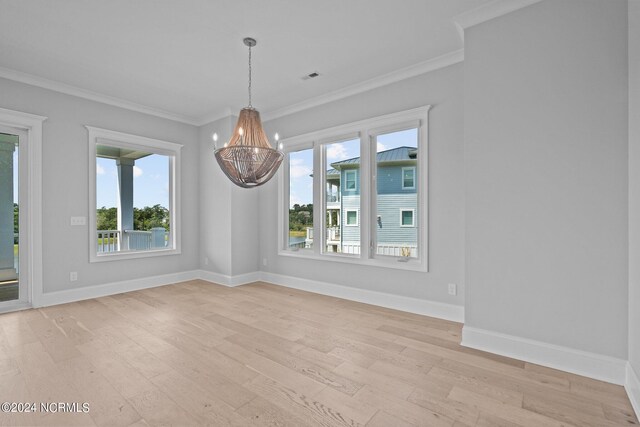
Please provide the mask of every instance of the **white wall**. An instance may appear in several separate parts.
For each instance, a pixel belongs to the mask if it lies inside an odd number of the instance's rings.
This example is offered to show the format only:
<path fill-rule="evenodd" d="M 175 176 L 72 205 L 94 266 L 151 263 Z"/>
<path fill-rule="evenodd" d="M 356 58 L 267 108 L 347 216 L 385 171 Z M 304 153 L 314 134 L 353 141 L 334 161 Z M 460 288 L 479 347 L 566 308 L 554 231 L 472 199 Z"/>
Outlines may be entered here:
<path fill-rule="evenodd" d="M 627 1 L 575 0 L 548 0 L 468 29 L 465 34 L 465 57 L 464 116 L 465 124 L 467 292 L 465 304 L 467 326 L 626 359 L 627 355 L 628 256 L 627 151 L 628 138 L 627 29 Z"/>
<path fill-rule="evenodd" d="M 43 127 L 43 258 L 44 293 L 145 277 L 192 270 L 198 268 L 198 184 L 197 167 L 189 167 L 198 161 L 197 128 L 195 127 L 118 108 L 3 79 L 0 79 L 0 107 L 49 117 Z M 182 159 L 182 254 L 150 258 L 96 263 L 89 264 L 89 226 L 73 227 L 69 226 L 70 216 L 89 216 L 88 189 L 88 135 L 84 124 L 183 144 Z M 71 283 L 68 276 L 70 271 L 78 271 L 79 281 Z"/>
<path fill-rule="evenodd" d="M 640 374 L 640 1 L 629 1 L 629 44 L 628 48 L 629 56 L 629 360 L 636 373 Z"/>
<path fill-rule="evenodd" d="M 260 268 L 269 272 L 410 297 L 462 305 L 464 300 L 463 183 L 462 64 L 457 64 L 433 72 L 268 122 L 265 127 L 269 136 L 277 131 L 285 138 L 337 125 L 430 104 L 434 107 L 430 110 L 429 171 L 429 259 L 430 271 L 426 273 L 367 267 L 333 262 L 284 257 L 277 255 L 277 178 L 260 188 L 260 258 L 266 258 L 268 265 Z M 459 284 L 459 296 L 448 296 L 447 283 Z"/>

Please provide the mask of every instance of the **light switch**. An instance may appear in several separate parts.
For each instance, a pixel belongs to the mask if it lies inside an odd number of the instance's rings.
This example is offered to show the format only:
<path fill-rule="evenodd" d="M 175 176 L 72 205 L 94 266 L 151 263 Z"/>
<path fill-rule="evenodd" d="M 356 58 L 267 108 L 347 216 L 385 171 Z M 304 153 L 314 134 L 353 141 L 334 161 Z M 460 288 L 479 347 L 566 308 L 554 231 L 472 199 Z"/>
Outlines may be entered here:
<path fill-rule="evenodd" d="M 70 224 L 72 226 L 82 226 L 86 225 L 86 217 L 71 217 Z"/>

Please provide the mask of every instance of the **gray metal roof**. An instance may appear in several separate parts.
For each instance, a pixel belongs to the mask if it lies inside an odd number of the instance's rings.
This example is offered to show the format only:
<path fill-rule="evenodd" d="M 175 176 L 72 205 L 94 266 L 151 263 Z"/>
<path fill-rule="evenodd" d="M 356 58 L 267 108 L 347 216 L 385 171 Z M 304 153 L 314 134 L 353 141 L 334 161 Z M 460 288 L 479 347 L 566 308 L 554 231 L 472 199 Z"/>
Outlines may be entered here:
<path fill-rule="evenodd" d="M 387 150 L 377 153 L 376 160 L 377 163 L 405 162 L 416 161 L 417 147 L 410 147 L 404 146 Z M 327 174 L 332 173 L 335 169 L 339 169 L 345 166 L 354 165 L 360 165 L 360 157 L 356 157 L 354 158 L 332 163 L 330 164 L 334 169 L 328 170 Z"/>

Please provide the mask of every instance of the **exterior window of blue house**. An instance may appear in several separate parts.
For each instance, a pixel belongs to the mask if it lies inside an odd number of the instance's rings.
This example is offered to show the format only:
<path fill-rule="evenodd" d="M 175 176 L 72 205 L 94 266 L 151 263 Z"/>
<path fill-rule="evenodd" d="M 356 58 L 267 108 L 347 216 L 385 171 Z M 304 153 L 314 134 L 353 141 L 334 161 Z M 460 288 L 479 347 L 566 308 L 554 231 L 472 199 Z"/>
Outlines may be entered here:
<path fill-rule="evenodd" d="M 345 191 L 355 191 L 356 189 L 356 181 L 357 171 L 355 170 L 347 170 L 349 171 L 345 171 Z"/>
<path fill-rule="evenodd" d="M 415 176 L 416 168 L 414 167 L 403 167 L 402 170 L 402 189 L 415 189 Z"/>
<path fill-rule="evenodd" d="M 347 210 L 346 213 L 346 226 L 352 226 L 357 227 L 359 224 L 358 215 L 358 211 L 356 210 Z"/>
<path fill-rule="evenodd" d="M 399 212 L 401 213 L 400 222 L 400 226 L 403 227 L 413 227 L 415 226 L 414 219 L 414 214 L 415 210 L 413 209 L 403 209 Z"/>

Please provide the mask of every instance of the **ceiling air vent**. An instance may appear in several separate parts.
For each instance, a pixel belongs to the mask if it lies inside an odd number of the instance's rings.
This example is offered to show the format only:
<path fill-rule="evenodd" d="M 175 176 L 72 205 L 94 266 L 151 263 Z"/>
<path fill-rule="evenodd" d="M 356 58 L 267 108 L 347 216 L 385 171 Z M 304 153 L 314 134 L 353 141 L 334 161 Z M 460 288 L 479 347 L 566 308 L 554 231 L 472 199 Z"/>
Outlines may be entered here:
<path fill-rule="evenodd" d="M 317 72 L 313 72 L 309 74 L 302 77 L 302 80 L 307 80 L 315 78 L 319 76 L 320 74 Z"/>

